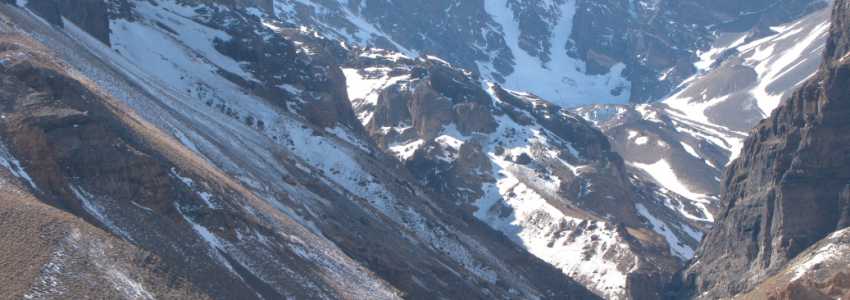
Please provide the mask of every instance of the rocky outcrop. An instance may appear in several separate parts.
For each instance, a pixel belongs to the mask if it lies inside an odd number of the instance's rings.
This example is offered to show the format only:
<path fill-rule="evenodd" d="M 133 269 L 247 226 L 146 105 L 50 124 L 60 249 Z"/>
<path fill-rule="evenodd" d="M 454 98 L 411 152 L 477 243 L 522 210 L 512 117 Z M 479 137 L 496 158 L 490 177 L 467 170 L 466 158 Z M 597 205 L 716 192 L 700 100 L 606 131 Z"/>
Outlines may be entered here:
<path fill-rule="evenodd" d="M 109 37 L 110 31 L 109 23 L 110 15 L 116 13 L 122 5 L 127 5 L 126 1 L 120 0 L 112 1 L 104 0 L 76 1 L 72 0 L 45 0 L 41 1 L 28 1 L 26 6 L 31 9 L 49 22 L 62 28 L 66 19 L 87 32 L 100 41 L 108 45 L 110 41 Z M 111 14 L 110 10 L 115 10 Z"/>
<path fill-rule="evenodd" d="M 601 105 L 580 108 L 576 110 L 582 116 L 594 122 L 608 137 L 612 144 L 611 148 L 622 157 L 630 172 L 644 181 L 655 183 L 654 193 L 664 195 L 669 206 L 675 207 L 684 222 L 696 228 L 708 228 L 719 208 L 718 196 L 720 187 L 719 180 L 730 153 L 722 146 L 715 143 L 718 139 L 708 140 L 703 127 L 687 122 L 681 122 L 678 116 L 671 114 L 664 110 L 662 104 L 653 105 L 630 106 L 610 105 Z M 691 242 L 690 246 L 694 248 L 698 245 L 699 239 Z"/>
<path fill-rule="evenodd" d="M 806 249 L 833 232 L 846 226 L 846 214 L 850 208 L 844 199 L 850 176 L 850 137 L 846 133 L 850 128 L 850 97 L 847 88 L 850 83 L 850 61 L 848 57 L 850 29 L 847 24 L 850 19 L 850 1 L 834 1 L 832 24 L 824 55 L 825 60 L 818 74 L 799 89 L 766 120 L 762 122 L 752 131 L 739 159 L 732 164 L 726 174 L 722 199 L 724 208 L 715 228 L 706 238 L 693 261 L 683 275 L 685 286 L 691 288 L 694 295 L 711 298 L 726 297 L 749 291 L 765 279 L 775 274 Z"/>

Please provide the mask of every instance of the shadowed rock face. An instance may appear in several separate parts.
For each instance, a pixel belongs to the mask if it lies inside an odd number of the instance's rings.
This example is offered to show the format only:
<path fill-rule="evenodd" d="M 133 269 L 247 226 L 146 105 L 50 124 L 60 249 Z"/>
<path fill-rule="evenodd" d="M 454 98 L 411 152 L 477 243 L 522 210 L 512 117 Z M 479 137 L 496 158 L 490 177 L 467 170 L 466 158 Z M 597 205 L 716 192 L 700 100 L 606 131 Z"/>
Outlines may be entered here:
<path fill-rule="evenodd" d="M 817 75 L 796 92 L 767 119 L 762 122 L 752 131 L 739 159 L 732 164 L 726 174 L 722 200 L 725 207 L 715 230 L 707 236 L 694 261 L 682 276 L 687 286 L 693 289 L 694 294 L 709 297 L 723 297 L 749 291 L 764 279 L 775 274 L 798 254 L 836 230 L 847 227 L 847 216 L 850 210 L 845 196 L 850 182 L 850 118 L 850 61 L 848 57 L 850 29 L 850 1 L 836 1 L 833 11 L 832 27 L 824 55 L 825 61 Z"/>
<path fill-rule="evenodd" d="M 42 17 L 49 22 L 59 27 L 63 27 L 65 23 L 63 19 L 67 19 L 86 31 L 105 44 L 110 44 L 110 37 L 109 20 L 110 16 L 122 11 L 122 6 L 129 5 L 123 0 L 110 2 L 97 0 L 85 0 L 81 1 L 69 0 L 42 0 L 40 1 L 31 1 L 27 2 L 27 7 L 38 13 Z"/>

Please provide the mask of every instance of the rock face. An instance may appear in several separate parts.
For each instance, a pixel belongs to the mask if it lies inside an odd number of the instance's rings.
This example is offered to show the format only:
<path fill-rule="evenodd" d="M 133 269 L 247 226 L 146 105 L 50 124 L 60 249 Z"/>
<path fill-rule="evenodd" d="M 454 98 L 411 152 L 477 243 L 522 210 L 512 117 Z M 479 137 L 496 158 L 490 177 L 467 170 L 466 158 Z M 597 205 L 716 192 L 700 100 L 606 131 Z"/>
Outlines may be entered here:
<path fill-rule="evenodd" d="M 276 1 L 276 15 L 295 24 L 310 26 L 327 35 L 345 40 L 352 44 L 398 50 L 412 56 L 419 54 L 434 54 L 454 64 L 480 73 L 482 77 L 511 89 L 529 91 L 563 106 L 605 102 L 645 102 L 662 98 L 696 71 L 692 64 L 697 60 L 697 50 L 705 50 L 714 40 L 714 32 L 743 32 L 755 28 L 767 28 L 792 20 L 825 4 L 820 0 L 751 1 L 744 3 L 733 1 L 663 1 L 575 0 L 523 1 L 508 0 L 468 1 L 455 0 L 420 2 L 377 0 L 340 2 L 336 1 L 286 1 Z"/>
<path fill-rule="evenodd" d="M 846 133 L 850 128 L 850 97 L 847 88 L 850 83 L 850 62 L 848 58 L 850 31 L 850 1 L 835 1 L 831 28 L 824 55 L 824 62 L 815 77 L 808 81 L 770 116 L 756 127 L 746 142 L 740 158 L 731 165 L 725 177 L 722 201 L 724 208 L 715 228 L 706 238 L 693 262 L 682 276 L 686 286 L 692 288 L 693 294 L 708 298 L 725 297 L 749 291 L 770 276 L 774 275 L 806 249 L 837 230 L 848 226 L 847 219 L 850 208 L 846 201 L 850 172 L 850 137 Z"/>

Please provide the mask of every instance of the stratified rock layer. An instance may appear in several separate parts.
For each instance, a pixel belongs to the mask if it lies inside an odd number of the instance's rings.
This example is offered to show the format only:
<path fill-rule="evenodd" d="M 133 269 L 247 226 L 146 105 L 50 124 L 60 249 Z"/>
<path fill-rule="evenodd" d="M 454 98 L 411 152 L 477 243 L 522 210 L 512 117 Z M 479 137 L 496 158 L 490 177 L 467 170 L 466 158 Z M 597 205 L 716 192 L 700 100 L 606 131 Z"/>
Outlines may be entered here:
<path fill-rule="evenodd" d="M 743 150 L 740 158 L 731 165 L 726 175 L 722 200 L 725 207 L 715 229 L 706 238 L 692 263 L 683 276 L 686 285 L 692 289 L 694 295 L 710 298 L 725 297 L 748 291 L 767 278 L 775 274 L 800 253 L 835 231 L 847 227 L 850 210 L 846 195 L 850 181 L 850 113 L 850 61 L 848 57 L 850 30 L 850 1 L 836 1 L 833 11 L 832 27 L 824 55 L 825 61 L 818 74 L 797 91 L 766 120 L 754 129 Z"/>

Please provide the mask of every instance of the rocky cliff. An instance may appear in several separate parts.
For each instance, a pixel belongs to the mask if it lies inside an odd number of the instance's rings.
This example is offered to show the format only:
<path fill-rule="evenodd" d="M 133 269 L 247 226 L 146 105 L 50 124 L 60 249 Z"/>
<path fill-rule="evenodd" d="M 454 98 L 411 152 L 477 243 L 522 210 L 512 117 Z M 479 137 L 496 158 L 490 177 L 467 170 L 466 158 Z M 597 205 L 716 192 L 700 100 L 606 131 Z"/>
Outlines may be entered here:
<path fill-rule="evenodd" d="M 685 285 L 693 290 L 693 295 L 706 298 L 725 297 L 750 291 L 764 280 L 780 272 L 792 260 L 808 248 L 837 230 L 847 227 L 850 210 L 847 200 L 847 191 L 850 186 L 850 138 L 846 133 L 850 128 L 850 98 L 847 87 L 850 83 L 850 42 L 850 1 L 836 1 L 832 13 L 832 25 L 825 49 L 824 61 L 815 77 L 808 81 L 751 132 L 739 159 L 734 162 L 726 173 L 722 198 L 723 210 L 714 229 L 706 238 L 683 277 Z"/>

